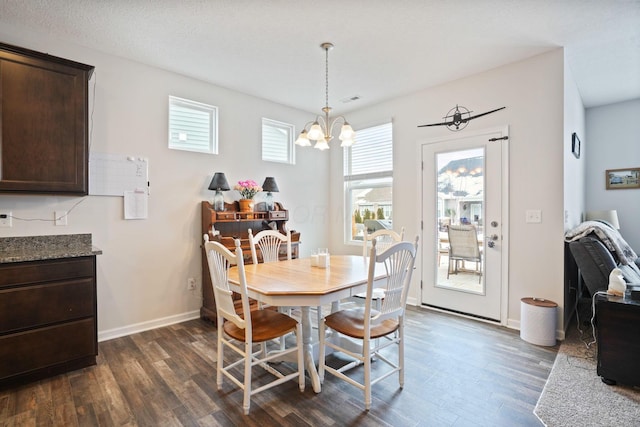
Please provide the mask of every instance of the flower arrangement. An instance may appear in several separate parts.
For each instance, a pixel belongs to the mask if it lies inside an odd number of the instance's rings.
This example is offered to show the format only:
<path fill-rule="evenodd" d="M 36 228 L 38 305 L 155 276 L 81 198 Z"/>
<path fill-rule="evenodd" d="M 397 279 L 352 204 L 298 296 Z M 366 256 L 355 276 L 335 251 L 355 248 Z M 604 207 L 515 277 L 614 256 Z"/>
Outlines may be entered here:
<path fill-rule="evenodd" d="M 238 191 L 241 195 L 243 199 L 252 199 L 257 193 L 262 191 L 262 189 L 255 181 L 251 180 L 246 180 L 242 181 L 238 181 L 237 185 L 233 188 Z"/>

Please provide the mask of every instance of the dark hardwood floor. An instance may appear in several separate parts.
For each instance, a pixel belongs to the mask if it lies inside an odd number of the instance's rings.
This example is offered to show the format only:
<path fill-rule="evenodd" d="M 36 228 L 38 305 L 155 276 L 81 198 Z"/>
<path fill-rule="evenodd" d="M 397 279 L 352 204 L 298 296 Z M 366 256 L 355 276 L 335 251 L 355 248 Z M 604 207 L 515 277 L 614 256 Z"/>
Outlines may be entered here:
<path fill-rule="evenodd" d="M 0 392 L 0 426 L 264 426 L 268 425 L 313 426 L 542 426 L 532 412 L 554 362 L 558 347 L 540 347 L 523 342 L 516 331 L 422 309 L 409 309 L 406 331 L 406 376 L 404 389 L 398 389 L 397 376 L 389 377 L 373 387 L 372 411 L 364 412 L 362 392 L 330 375 L 326 377 L 321 394 L 314 394 L 307 380 L 307 388 L 301 394 L 295 382 L 289 382 L 252 397 L 250 416 L 244 416 L 241 408 L 242 392 L 226 380 L 222 391 L 217 390 L 215 380 L 216 331 L 212 325 L 202 320 L 195 320 L 100 343 L 97 366 Z M 255 377 L 265 374 L 257 367 Z"/>

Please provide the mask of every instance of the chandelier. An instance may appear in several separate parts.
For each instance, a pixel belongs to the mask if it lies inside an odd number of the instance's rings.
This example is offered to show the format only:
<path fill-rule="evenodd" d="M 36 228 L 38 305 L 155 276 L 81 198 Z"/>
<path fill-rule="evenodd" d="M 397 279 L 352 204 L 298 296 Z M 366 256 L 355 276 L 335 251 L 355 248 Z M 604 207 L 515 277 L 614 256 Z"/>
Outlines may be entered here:
<path fill-rule="evenodd" d="M 329 80 L 328 52 L 335 46 L 329 42 L 325 42 L 319 46 L 325 50 L 325 82 L 326 86 L 325 97 L 325 105 L 322 109 L 324 116 L 318 115 L 315 120 L 306 123 L 302 131 L 295 142 L 299 146 L 311 146 L 310 140 L 315 142 L 314 148 L 321 150 L 325 150 L 329 149 L 328 143 L 333 138 L 332 131 L 335 125 L 341 122 L 342 125 L 339 137 L 342 147 L 347 147 L 354 144 L 355 133 L 353 129 L 343 116 L 339 116 L 333 119 L 330 118 L 330 113 L 332 109 L 328 104 Z M 307 130 L 308 125 L 312 126 Z"/>

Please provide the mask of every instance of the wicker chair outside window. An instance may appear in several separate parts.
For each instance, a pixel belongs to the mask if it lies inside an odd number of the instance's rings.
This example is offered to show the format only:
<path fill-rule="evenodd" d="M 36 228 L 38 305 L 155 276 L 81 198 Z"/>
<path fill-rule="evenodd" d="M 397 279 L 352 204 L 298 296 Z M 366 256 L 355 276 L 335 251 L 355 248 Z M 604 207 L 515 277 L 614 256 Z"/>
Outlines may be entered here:
<path fill-rule="evenodd" d="M 481 281 L 482 275 L 482 254 L 479 245 L 477 231 L 475 225 L 450 225 L 448 228 L 449 250 L 449 263 L 447 275 L 447 280 L 450 274 L 458 274 L 459 270 L 459 263 L 467 261 L 476 263 L 476 269 L 475 273 L 479 275 L 479 282 Z"/>
<path fill-rule="evenodd" d="M 342 346 L 333 337 L 327 338 L 325 333 L 320 333 L 319 370 L 320 381 L 324 381 L 325 371 L 364 391 L 364 409 L 369 410 L 371 406 L 371 387 L 379 381 L 397 372 L 399 377 L 400 388 L 404 387 L 404 322 L 406 301 L 413 271 L 418 243 L 418 236 L 413 243 L 404 241 L 395 244 L 378 255 L 375 241 L 370 252 L 367 297 L 364 307 L 340 310 L 325 317 L 321 323 L 322 332 L 329 328 L 334 332 L 362 341 L 361 352 L 357 353 Z M 375 263 L 384 263 L 387 273 L 384 289 L 385 297 L 379 310 L 372 309 Z M 346 354 L 356 360 L 339 368 L 334 368 L 326 364 L 326 347 Z M 375 379 L 371 379 L 371 362 L 374 356 L 378 363 L 385 363 L 389 367 Z M 361 383 L 354 379 L 359 373 L 351 377 L 345 372 L 360 365 L 364 365 L 364 379 Z M 393 345 L 397 346 L 397 360 L 393 360 L 388 351 L 380 352 Z"/>
<path fill-rule="evenodd" d="M 204 234 L 204 245 L 210 272 L 217 312 L 217 359 L 216 378 L 218 390 L 222 388 L 224 376 L 244 391 L 243 408 L 245 414 L 249 413 L 251 396 L 255 394 L 290 380 L 298 380 L 300 391 L 304 391 L 305 379 L 303 357 L 302 328 L 296 320 L 282 313 L 272 310 L 251 310 L 247 293 L 243 256 L 239 239 L 235 241 L 235 255 L 218 242 L 210 242 L 206 233 Z M 228 281 L 228 270 L 232 265 L 237 265 L 240 281 L 240 292 L 242 304 L 242 314 L 237 314 Z M 296 335 L 296 345 L 267 356 L 265 349 L 268 341 L 278 339 L 292 332 Z M 281 359 L 284 355 L 297 354 L 297 368 L 291 372 L 283 372 L 266 363 L 276 358 Z M 261 366 L 276 377 L 273 381 L 264 384 L 252 390 L 252 368 L 256 366 Z M 238 365 L 244 365 L 244 378 L 237 376 Z M 225 357 L 225 348 L 231 349 L 231 356 Z M 253 351 L 254 344 L 260 344 L 258 351 Z"/>

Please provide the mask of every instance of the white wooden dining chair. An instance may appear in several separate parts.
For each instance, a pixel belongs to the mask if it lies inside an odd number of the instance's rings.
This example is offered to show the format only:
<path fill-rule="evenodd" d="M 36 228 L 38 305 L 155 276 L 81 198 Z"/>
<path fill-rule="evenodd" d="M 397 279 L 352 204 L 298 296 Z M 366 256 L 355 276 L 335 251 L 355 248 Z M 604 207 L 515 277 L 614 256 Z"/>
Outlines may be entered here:
<path fill-rule="evenodd" d="M 264 230 L 259 232 L 254 236 L 251 229 L 248 229 L 248 237 L 251 250 L 252 262 L 256 265 L 259 261 L 256 247 L 260 250 L 262 262 L 266 263 L 271 262 L 276 262 L 280 260 L 280 248 L 284 243 L 286 246 L 286 257 L 289 261 L 292 257 L 291 233 L 288 229 L 285 235 L 275 230 Z"/>
<path fill-rule="evenodd" d="M 381 253 L 393 244 L 402 241 L 404 238 L 405 230 L 403 226 L 399 234 L 395 230 L 384 229 L 378 230 L 372 233 L 368 233 L 366 229 L 364 230 L 363 237 L 363 256 L 368 258 L 372 241 L 376 241 L 377 252 Z"/>
<path fill-rule="evenodd" d="M 323 382 L 325 371 L 363 390 L 365 409 L 369 410 L 371 406 L 371 386 L 397 372 L 399 377 L 400 388 L 404 387 L 404 322 L 406 301 L 413 272 L 418 244 L 417 235 L 414 243 L 404 241 L 396 243 L 381 253 L 377 253 L 374 241 L 370 253 L 366 303 L 364 307 L 340 310 L 323 318 L 321 324 L 323 332 L 329 329 L 340 334 L 362 341 L 361 352 L 357 353 L 342 346 L 332 333 L 331 339 L 327 339 L 326 333 L 320 333 L 319 368 L 319 377 Z M 379 310 L 373 309 L 372 302 L 376 264 L 384 264 L 387 274 L 384 287 L 385 297 Z M 351 356 L 355 360 L 339 368 L 328 366 L 325 358 L 327 347 Z M 373 357 L 390 367 L 373 380 L 371 377 L 371 362 Z M 359 382 L 345 372 L 360 365 L 364 365 L 364 380 Z M 381 350 L 396 344 L 398 353 L 395 361 L 386 351 L 382 354 Z"/>
<path fill-rule="evenodd" d="M 372 233 L 368 233 L 366 229 L 364 230 L 363 239 L 363 257 L 368 258 L 372 242 L 376 241 L 377 252 L 380 253 L 388 248 L 393 244 L 402 241 L 404 237 L 405 230 L 403 226 L 400 233 L 398 233 L 393 230 L 384 229 L 378 230 Z M 374 290 L 373 302 L 375 303 L 375 307 L 379 309 L 379 306 L 384 297 L 384 291 L 378 288 Z M 366 293 L 360 293 L 353 296 L 362 299 L 366 299 Z"/>
<path fill-rule="evenodd" d="M 286 235 L 274 230 L 265 230 L 258 232 L 254 237 L 251 229 L 248 229 L 248 236 L 251 249 L 252 261 L 256 265 L 259 261 L 256 248 L 259 249 L 262 255 L 261 257 L 263 262 L 276 262 L 280 260 L 280 249 L 282 245 L 286 243 L 286 254 L 289 261 L 292 257 L 291 234 L 288 229 Z M 322 307 L 315 307 L 317 314 L 318 326 L 322 315 Z M 279 307 L 279 310 L 290 315 L 291 313 L 291 307 Z"/>
<path fill-rule="evenodd" d="M 243 401 L 244 414 L 249 414 L 251 396 L 287 381 L 298 379 L 300 391 L 304 391 L 305 381 L 303 357 L 302 329 L 300 323 L 285 314 L 272 310 L 251 310 L 248 297 L 242 250 L 238 239 L 235 240 L 235 255 L 218 242 L 209 241 L 209 236 L 204 234 L 204 247 L 210 272 L 217 312 L 217 357 L 216 378 L 218 390 L 222 388 L 223 378 L 227 377 L 244 392 Z M 228 280 L 228 270 L 232 265 L 237 265 L 242 305 L 242 314 L 237 314 Z M 295 344 L 278 353 L 267 355 L 265 348 L 267 342 L 280 338 L 294 331 L 296 337 Z M 261 382 L 260 388 L 252 389 L 252 368 L 259 365 L 277 378 L 267 383 Z M 266 363 L 276 358 L 281 359 L 284 355 L 297 353 L 297 368 L 284 373 L 285 364 L 280 364 L 280 370 Z M 230 354 L 241 357 L 225 365 L 226 359 L 235 359 L 225 355 L 224 351 L 227 347 L 232 350 Z M 239 365 L 244 365 L 244 378 L 234 375 Z M 260 344 L 258 351 L 253 351 L 254 344 Z"/>

